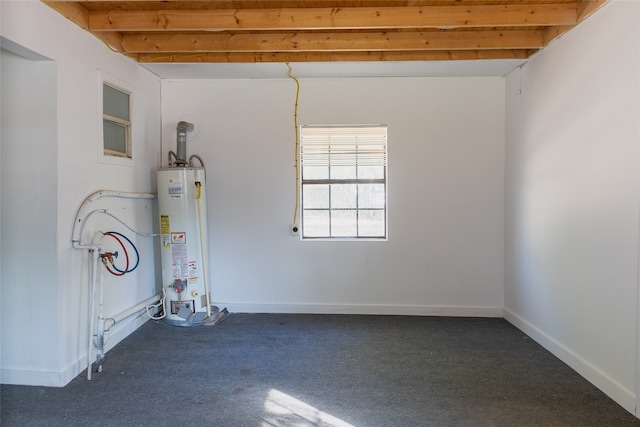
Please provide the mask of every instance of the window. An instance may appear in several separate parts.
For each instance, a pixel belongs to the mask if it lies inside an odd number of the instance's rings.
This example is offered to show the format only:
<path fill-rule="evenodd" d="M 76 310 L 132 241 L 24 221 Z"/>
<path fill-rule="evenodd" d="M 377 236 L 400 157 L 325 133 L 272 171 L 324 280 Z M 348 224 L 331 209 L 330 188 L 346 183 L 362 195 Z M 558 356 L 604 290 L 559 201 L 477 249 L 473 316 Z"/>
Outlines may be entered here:
<path fill-rule="evenodd" d="M 324 239 L 329 238 L 386 240 L 387 233 L 387 127 L 383 125 L 374 126 L 301 126 L 300 131 L 300 150 L 302 209 L 302 239 Z"/>
<path fill-rule="evenodd" d="M 131 122 L 130 118 L 131 102 L 131 93 L 115 86 L 107 82 L 103 82 L 103 94 L 102 98 L 103 102 L 103 116 L 102 120 L 103 126 L 103 154 L 106 156 L 114 156 L 128 158 L 132 158 L 131 141 Z"/>

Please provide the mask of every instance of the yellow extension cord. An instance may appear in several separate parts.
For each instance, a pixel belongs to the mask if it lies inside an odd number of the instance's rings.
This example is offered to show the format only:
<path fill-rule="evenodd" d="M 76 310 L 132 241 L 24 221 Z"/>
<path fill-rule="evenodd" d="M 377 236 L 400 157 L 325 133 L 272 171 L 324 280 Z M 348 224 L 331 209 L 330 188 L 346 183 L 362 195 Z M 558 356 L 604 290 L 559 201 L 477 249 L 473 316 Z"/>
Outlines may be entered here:
<path fill-rule="evenodd" d="M 286 64 L 288 68 L 288 77 L 294 80 L 296 84 L 296 93 L 294 111 L 295 142 L 295 155 L 294 159 L 295 173 L 295 206 L 292 225 L 297 225 L 297 217 L 299 206 L 300 191 L 299 186 L 299 161 L 298 157 L 299 145 L 299 134 L 297 114 L 298 110 L 298 102 L 300 89 L 300 85 L 298 79 L 292 75 L 292 69 L 287 59 Z"/>

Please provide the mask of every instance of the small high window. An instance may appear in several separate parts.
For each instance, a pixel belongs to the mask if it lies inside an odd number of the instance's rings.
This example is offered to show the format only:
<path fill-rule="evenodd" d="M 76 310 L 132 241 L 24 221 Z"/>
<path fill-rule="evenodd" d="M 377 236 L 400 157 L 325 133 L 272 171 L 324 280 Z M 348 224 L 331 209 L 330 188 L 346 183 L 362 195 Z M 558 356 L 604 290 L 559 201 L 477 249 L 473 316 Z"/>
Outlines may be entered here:
<path fill-rule="evenodd" d="M 131 130 L 131 92 L 105 81 L 103 82 L 102 99 L 103 103 L 102 108 L 103 115 L 102 119 L 103 129 L 103 156 L 113 156 L 131 159 L 132 155 Z"/>
<path fill-rule="evenodd" d="M 300 152 L 302 203 L 302 239 L 362 239 L 383 240 L 387 239 L 387 127 L 383 125 L 369 126 L 301 126 L 300 131 Z"/>

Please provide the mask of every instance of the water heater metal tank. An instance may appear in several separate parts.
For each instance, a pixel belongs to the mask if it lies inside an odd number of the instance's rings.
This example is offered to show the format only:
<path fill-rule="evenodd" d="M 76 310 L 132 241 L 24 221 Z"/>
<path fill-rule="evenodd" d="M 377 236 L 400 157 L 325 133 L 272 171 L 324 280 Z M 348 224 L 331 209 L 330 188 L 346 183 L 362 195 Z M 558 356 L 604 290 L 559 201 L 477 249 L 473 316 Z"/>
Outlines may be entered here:
<path fill-rule="evenodd" d="M 207 247 L 205 172 L 204 167 L 169 167 L 157 171 L 158 201 L 160 220 L 162 277 L 166 295 L 164 304 L 165 322 L 177 326 L 191 326 L 203 321 L 211 316 L 210 292 L 208 288 L 206 259 Z"/>

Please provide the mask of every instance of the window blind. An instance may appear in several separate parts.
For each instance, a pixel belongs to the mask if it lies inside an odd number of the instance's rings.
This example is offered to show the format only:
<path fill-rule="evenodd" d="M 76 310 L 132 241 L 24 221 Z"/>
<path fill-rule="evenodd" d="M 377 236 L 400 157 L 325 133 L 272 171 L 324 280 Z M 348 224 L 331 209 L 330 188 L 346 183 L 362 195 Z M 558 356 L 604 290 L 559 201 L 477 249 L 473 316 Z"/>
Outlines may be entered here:
<path fill-rule="evenodd" d="M 387 128 L 384 124 L 375 126 L 335 127 L 328 127 L 302 126 L 300 134 L 300 161 L 302 166 L 387 166 Z"/>

